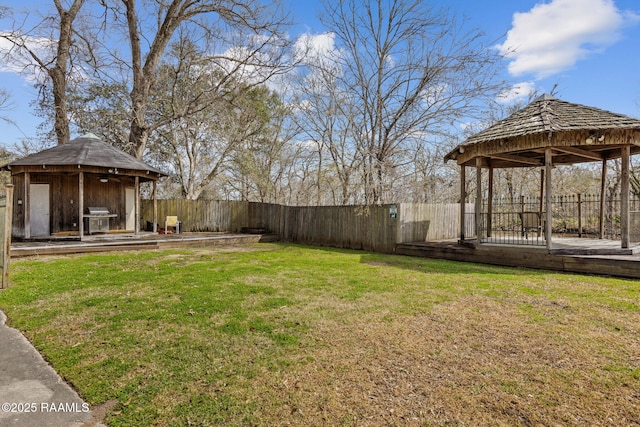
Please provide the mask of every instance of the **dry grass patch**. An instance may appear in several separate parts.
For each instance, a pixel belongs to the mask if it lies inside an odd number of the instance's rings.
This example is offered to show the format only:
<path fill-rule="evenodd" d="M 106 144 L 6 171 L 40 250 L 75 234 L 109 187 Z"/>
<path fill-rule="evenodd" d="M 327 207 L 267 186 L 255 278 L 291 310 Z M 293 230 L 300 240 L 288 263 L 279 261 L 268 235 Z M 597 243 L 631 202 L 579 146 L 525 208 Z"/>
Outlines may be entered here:
<path fill-rule="evenodd" d="M 313 334 L 319 348 L 313 351 L 309 362 L 281 375 L 261 378 L 257 382 L 265 396 L 272 400 L 274 392 L 286 405 L 276 408 L 265 402 L 260 406 L 271 409 L 264 418 L 287 420 L 288 425 L 506 425 L 634 425 L 640 423 L 639 412 L 638 353 L 630 354 L 637 346 L 637 335 L 622 336 L 615 331 L 589 330 L 580 333 L 579 316 L 563 314 L 564 321 L 553 325 L 534 322 L 517 308 L 483 296 L 471 296 L 436 306 L 430 313 L 400 317 L 389 321 L 367 318 L 353 319 L 347 324 L 325 323 Z M 621 382 L 619 371 L 607 368 L 616 360 L 637 372 Z M 560 306 L 556 310 L 568 310 Z"/>

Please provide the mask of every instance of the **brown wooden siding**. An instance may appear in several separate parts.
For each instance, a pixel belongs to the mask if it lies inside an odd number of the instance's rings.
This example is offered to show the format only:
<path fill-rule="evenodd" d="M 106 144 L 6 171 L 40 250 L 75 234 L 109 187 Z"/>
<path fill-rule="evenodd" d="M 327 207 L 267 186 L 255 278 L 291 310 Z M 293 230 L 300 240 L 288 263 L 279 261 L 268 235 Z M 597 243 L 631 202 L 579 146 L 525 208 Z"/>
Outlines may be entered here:
<path fill-rule="evenodd" d="M 88 207 L 106 207 L 111 213 L 119 216 L 110 219 L 110 228 L 113 230 L 126 230 L 126 201 L 125 189 L 128 187 L 135 187 L 135 178 L 122 176 L 116 179 L 110 178 L 107 183 L 100 182 L 100 175 L 94 174 L 85 174 L 84 181 L 84 202 L 85 214 L 88 213 Z M 77 178 L 74 186 L 78 187 Z M 75 209 L 77 212 L 77 205 Z"/>
<path fill-rule="evenodd" d="M 21 238 L 24 237 L 25 218 L 24 203 L 25 198 L 24 183 L 25 178 L 24 174 L 12 176 L 12 182 L 14 185 L 14 198 L 13 205 L 14 203 L 12 226 L 12 236 Z"/>
<path fill-rule="evenodd" d="M 29 180 L 30 184 L 49 184 L 50 198 L 50 229 L 52 234 L 64 232 L 78 232 L 80 219 L 78 203 L 79 191 L 78 173 L 62 173 L 56 174 L 31 172 Z M 111 177 L 107 183 L 100 182 L 100 174 L 84 174 L 84 214 L 88 213 L 88 207 L 107 207 L 109 212 L 119 215 L 110 220 L 110 229 L 115 230 L 126 230 L 126 209 L 125 188 L 130 187 L 135 187 L 135 178 L 127 176 Z M 25 174 L 12 175 L 12 181 L 15 187 L 14 197 L 13 236 L 20 238 L 25 237 L 25 209 L 26 205 Z"/>

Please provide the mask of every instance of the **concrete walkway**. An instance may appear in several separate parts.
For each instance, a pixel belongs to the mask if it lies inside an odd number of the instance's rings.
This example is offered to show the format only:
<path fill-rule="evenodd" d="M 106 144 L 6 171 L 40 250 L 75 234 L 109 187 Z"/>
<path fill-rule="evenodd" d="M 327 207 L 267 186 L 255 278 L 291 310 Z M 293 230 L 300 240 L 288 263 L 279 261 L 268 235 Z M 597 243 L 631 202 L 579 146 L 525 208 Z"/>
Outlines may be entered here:
<path fill-rule="evenodd" d="M 17 330 L 6 326 L 6 315 L 0 310 L 0 426 L 4 427 L 13 426 L 28 427 L 37 426 L 60 427 L 78 427 L 103 426 L 95 418 L 90 408 L 69 385 L 65 383 L 24 336 Z"/>

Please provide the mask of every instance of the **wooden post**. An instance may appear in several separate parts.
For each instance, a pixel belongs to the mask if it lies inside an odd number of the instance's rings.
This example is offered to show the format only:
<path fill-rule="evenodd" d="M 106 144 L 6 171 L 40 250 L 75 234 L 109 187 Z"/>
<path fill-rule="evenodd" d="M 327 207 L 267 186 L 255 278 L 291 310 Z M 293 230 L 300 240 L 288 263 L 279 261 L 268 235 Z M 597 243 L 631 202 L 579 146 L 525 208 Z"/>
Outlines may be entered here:
<path fill-rule="evenodd" d="M 524 222 L 525 202 L 525 196 L 521 194 L 520 197 L 520 207 L 521 219 L 523 223 L 522 225 L 523 225 L 521 232 L 521 237 L 524 238 L 525 236 Z"/>
<path fill-rule="evenodd" d="M 489 166 L 488 187 L 488 198 L 487 205 L 488 209 L 487 214 L 487 229 L 486 231 L 487 237 L 491 237 L 492 225 L 492 216 L 493 194 L 493 186 L 494 172 L 493 167 Z"/>
<path fill-rule="evenodd" d="M 543 219 L 543 210 L 544 206 L 543 203 L 544 199 L 545 177 L 545 170 L 541 168 L 540 173 L 540 185 L 539 208 L 539 216 L 538 214 L 539 219 L 538 228 L 539 226 L 538 237 L 539 237 L 544 220 Z"/>
<path fill-rule="evenodd" d="M 552 244 L 552 174 L 552 150 L 550 146 L 545 149 L 545 203 L 546 207 L 545 230 L 546 248 L 550 251 Z"/>
<path fill-rule="evenodd" d="M 152 229 L 154 234 L 157 234 L 158 214 L 157 193 L 157 181 L 154 180 L 153 183 L 153 227 Z"/>
<path fill-rule="evenodd" d="M 475 224 L 477 243 L 479 244 L 481 243 L 483 234 L 482 229 L 482 174 L 482 158 L 478 157 L 476 159 L 476 189 L 475 212 Z"/>
<path fill-rule="evenodd" d="M 578 237 L 582 239 L 582 202 L 581 193 L 578 193 L 578 201 L 577 199 L 578 207 Z"/>
<path fill-rule="evenodd" d="M 79 235 L 81 242 L 84 238 L 84 216 L 83 218 L 84 212 L 84 174 L 81 170 L 79 173 L 79 178 L 78 183 L 79 187 L 78 206 L 78 215 Z"/>
<path fill-rule="evenodd" d="M 23 202 L 24 216 L 24 236 L 27 240 L 31 238 L 30 213 L 30 199 L 31 201 L 30 192 L 30 173 L 25 171 L 24 182 L 24 198 Z"/>
<path fill-rule="evenodd" d="M 137 175 L 135 178 L 135 219 L 134 234 L 137 235 L 139 234 L 140 224 L 140 203 L 139 178 Z"/>
<path fill-rule="evenodd" d="M 10 253 L 12 231 L 13 209 L 14 187 L 11 183 L 6 186 L 6 200 L 4 226 L 4 240 L 2 258 L 2 278 L 0 288 L 7 288 L 9 284 L 9 275 Z"/>
<path fill-rule="evenodd" d="M 598 233 L 599 239 L 604 239 L 604 216 L 605 196 L 606 184 L 607 164 L 607 160 L 603 159 L 602 165 L 601 178 L 600 194 L 599 213 L 599 229 Z"/>
<path fill-rule="evenodd" d="M 621 180 L 621 210 L 620 214 L 621 218 L 621 247 L 624 249 L 629 248 L 630 238 L 630 212 L 629 205 L 630 183 L 629 177 L 630 157 L 630 145 L 626 145 L 622 147 L 622 153 L 621 160 L 622 164 L 621 171 L 622 175 Z"/>
<path fill-rule="evenodd" d="M 465 237 L 465 231 L 466 223 L 465 225 L 466 207 L 466 169 L 465 164 L 461 165 L 460 184 L 460 243 L 464 243 Z"/>

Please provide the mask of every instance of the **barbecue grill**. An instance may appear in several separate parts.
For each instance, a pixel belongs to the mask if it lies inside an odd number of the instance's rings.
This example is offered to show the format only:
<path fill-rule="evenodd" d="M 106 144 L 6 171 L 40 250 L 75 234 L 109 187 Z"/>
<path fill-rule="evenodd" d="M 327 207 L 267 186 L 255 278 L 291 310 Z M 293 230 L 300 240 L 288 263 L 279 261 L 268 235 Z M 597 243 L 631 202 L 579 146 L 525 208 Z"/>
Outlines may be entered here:
<path fill-rule="evenodd" d="M 113 217 L 117 217 L 117 214 L 110 214 L 108 208 L 104 207 L 89 207 L 88 210 L 89 214 L 83 216 L 88 219 L 88 231 L 90 235 L 97 232 L 102 233 L 108 233 L 110 228 L 109 225 L 109 219 Z"/>

